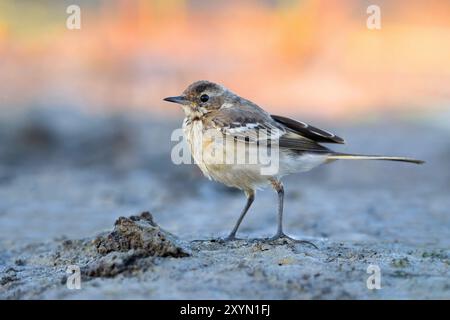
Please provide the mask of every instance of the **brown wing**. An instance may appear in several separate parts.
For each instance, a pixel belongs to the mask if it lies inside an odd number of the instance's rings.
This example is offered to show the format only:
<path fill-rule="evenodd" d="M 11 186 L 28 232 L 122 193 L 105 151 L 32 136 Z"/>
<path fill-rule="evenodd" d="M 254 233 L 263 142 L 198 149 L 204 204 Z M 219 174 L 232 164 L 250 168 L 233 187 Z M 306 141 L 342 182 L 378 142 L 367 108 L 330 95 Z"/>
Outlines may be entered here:
<path fill-rule="evenodd" d="M 290 131 L 294 133 L 319 143 L 336 143 L 341 144 L 345 143 L 344 139 L 339 137 L 334 134 L 299 121 L 288 118 L 283 116 L 271 115 L 272 119 L 281 124 Z"/>
<path fill-rule="evenodd" d="M 287 132 L 284 127 L 272 119 L 268 114 L 261 112 L 255 108 L 249 108 L 245 111 L 243 107 L 241 108 L 234 108 L 224 109 L 217 113 L 211 115 L 209 123 L 215 128 L 224 134 L 235 138 L 239 140 L 245 140 L 251 143 L 256 143 L 262 140 L 269 140 L 273 139 L 277 140 Z"/>
<path fill-rule="evenodd" d="M 222 110 L 211 118 L 210 124 L 227 136 L 231 136 L 239 140 L 245 140 L 250 143 L 257 143 L 263 140 L 277 140 L 280 147 L 299 152 L 331 152 L 326 147 L 322 146 L 317 142 L 298 133 L 283 124 L 278 122 L 269 115 L 264 112 L 260 112 L 254 108 L 243 111 L 242 108 L 231 108 Z"/>

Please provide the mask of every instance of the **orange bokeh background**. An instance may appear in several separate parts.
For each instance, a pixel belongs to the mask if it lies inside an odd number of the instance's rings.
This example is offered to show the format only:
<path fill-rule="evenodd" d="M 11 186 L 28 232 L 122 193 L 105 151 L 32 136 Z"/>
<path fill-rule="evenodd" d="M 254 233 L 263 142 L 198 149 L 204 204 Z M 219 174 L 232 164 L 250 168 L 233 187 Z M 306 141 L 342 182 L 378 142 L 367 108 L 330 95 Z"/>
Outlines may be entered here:
<path fill-rule="evenodd" d="M 413 0 L 383 1 L 334 0 L 274 1 L 185 1 L 181 0 L 151 1 L 2 1 L 0 7 L 0 112 L 33 107 L 72 107 L 99 112 L 145 110 L 167 115 L 175 114 L 175 110 L 161 101 L 164 96 L 179 94 L 191 82 L 202 78 L 217 82 L 273 111 L 327 118 L 351 118 L 380 113 L 408 114 L 440 110 L 450 105 L 450 2 Z M 67 6 L 74 3 L 81 7 L 81 30 L 66 29 Z M 381 7 L 381 30 L 368 30 L 366 8 L 373 3 Z"/>

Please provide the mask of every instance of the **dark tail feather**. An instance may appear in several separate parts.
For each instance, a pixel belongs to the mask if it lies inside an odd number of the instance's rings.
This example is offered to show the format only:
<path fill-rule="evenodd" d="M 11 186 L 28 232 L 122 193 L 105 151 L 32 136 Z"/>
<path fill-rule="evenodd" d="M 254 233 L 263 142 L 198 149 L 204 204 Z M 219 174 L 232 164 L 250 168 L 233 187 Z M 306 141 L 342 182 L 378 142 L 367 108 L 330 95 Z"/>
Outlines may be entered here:
<path fill-rule="evenodd" d="M 348 154 L 334 153 L 336 154 L 332 154 L 327 158 L 330 160 L 336 160 L 340 159 L 351 160 L 381 160 L 396 161 L 412 163 L 417 164 L 421 164 L 425 163 L 425 161 L 419 160 L 403 157 L 380 156 L 378 155 L 368 155 L 352 154 Z"/>

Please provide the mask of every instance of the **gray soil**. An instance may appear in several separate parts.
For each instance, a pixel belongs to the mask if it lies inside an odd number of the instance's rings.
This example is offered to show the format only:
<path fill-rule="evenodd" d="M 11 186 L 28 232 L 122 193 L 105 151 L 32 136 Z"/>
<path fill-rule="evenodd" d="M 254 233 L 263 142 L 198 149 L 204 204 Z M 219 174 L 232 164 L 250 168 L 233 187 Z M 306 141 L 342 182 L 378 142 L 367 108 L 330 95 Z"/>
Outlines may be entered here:
<path fill-rule="evenodd" d="M 315 123 L 346 138 L 347 146 L 335 147 L 341 151 L 411 156 L 428 161 L 425 165 L 367 161 L 342 161 L 323 166 L 305 174 L 286 177 L 285 226 L 288 235 L 313 242 L 318 248 L 291 241 L 267 241 L 276 229 L 276 194 L 270 190 L 260 191 L 238 234 L 243 239 L 227 243 L 220 240 L 231 230 L 245 202 L 243 194 L 205 179 L 194 165 L 174 165 L 170 158 L 171 146 L 170 133 L 182 123 L 142 116 L 89 116 L 66 110 L 51 110 L 4 116 L 0 121 L 0 299 L 336 299 L 412 299 L 450 299 L 450 118 L 448 114 L 418 119 L 387 121 L 379 119 L 370 123 L 337 126 Z M 68 268 L 75 265 L 81 269 L 81 289 L 67 289 Z M 380 267 L 381 289 L 369 290 L 367 285 L 369 265 Z"/>

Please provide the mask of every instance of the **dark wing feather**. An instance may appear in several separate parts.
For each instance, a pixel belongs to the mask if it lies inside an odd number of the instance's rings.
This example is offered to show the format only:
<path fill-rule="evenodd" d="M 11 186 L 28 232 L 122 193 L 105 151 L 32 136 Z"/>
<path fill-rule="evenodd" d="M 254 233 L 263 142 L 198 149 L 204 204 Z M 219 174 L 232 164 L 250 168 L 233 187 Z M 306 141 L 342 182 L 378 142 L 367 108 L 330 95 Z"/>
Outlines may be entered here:
<path fill-rule="evenodd" d="M 279 116 L 272 116 L 250 101 L 238 97 L 233 103 L 235 107 L 229 108 L 222 108 L 216 112 L 211 112 L 208 116 L 210 124 L 224 134 L 239 140 L 245 140 L 251 143 L 257 143 L 263 140 L 278 140 L 280 148 L 284 148 L 297 152 L 328 153 L 332 151 L 318 143 L 323 142 L 343 143 L 343 139 L 325 131 L 291 119 Z M 270 136 L 261 137 L 257 132 L 263 128 Z"/>
<path fill-rule="evenodd" d="M 310 139 L 297 135 L 292 137 L 289 133 L 279 139 L 279 147 L 299 152 L 323 153 L 329 153 L 332 151 L 327 148 Z"/>
<path fill-rule="evenodd" d="M 209 123 L 224 134 L 239 140 L 245 140 L 250 143 L 257 143 L 263 140 L 277 140 L 280 148 L 288 149 L 297 152 L 308 152 L 329 153 L 330 150 L 314 141 L 289 129 L 284 125 L 275 121 L 268 114 L 259 111 L 254 108 L 243 111 L 242 108 L 221 109 L 221 112 L 214 115 Z M 259 130 L 263 130 L 264 134 L 261 136 Z"/>
<path fill-rule="evenodd" d="M 283 116 L 271 115 L 274 120 L 281 124 L 292 132 L 319 143 L 337 143 L 341 144 L 345 143 L 344 139 L 339 137 L 334 134 L 299 121 L 288 118 Z"/>

